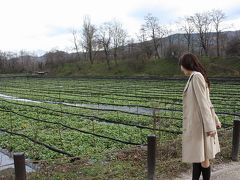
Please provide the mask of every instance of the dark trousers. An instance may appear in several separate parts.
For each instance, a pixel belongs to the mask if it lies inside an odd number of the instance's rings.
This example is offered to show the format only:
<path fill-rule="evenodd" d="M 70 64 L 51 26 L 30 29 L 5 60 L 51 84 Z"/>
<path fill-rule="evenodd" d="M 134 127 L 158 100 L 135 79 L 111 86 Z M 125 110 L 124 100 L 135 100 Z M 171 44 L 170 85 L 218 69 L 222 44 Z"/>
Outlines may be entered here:
<path fill-rule="evenodd" d="M 211 171 L 211 167 L 210 166 L 206 168 L 202 167 L 201 164 L 202 163 L 193 163 L 192 174 L 192 180 L 199 180 L 201 174 L 202 172 L 203 180 L 210 180 Z"/>

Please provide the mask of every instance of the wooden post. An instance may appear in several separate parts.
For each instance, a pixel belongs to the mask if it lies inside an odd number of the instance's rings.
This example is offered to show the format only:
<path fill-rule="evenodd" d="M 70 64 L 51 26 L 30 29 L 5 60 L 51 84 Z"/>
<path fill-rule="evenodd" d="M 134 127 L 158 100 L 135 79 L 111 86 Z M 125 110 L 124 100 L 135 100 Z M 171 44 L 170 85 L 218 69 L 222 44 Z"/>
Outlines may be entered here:
<path fill-rule="evenodd" d="M 240 141 L 240 120 L 234 120 L 233 126 L 233 130 L 232 145 L 232 153 L 231 157 L 233 161 L 238 161 L 238 156 Z"/>
<path fill-rule="evenodd" d="M 25 162 L 25 158 L 24 153 L 14 153 L 14 159 L 15 175 L 15 180 L 26 180 L 26 173 Z"/>
<path fill-rule="evenodd" d="M 154 178 L 155 171 L 156 157 L 156 136 L 154 135 L 149 135 L 147 139 L 148 141 L 148 147 L 147 151 L 148 157 L 147 161 L 148 171 L 148 180 L 153 180 Z"/>

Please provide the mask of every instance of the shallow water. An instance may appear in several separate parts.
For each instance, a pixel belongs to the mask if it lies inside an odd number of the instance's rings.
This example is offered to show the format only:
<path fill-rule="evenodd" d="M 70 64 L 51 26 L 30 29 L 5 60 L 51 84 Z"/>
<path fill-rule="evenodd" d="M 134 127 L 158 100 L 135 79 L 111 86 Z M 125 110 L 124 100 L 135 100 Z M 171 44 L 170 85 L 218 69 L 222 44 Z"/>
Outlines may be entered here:
<path fill-rule="evenodd" d="M 9 153 L 5 150 L 0 149 L 0 173 L 3 170 L 11 168 L 14 168 L 14 162 L 13 158 L 10 157 L 10 153 Z M 35 172 L 35 169 L 33 168 L 28 165 L 26 165 L 26 171 L 29 172 Z"/>
<path fill-rule="evenodd" d="M 28 99 L 15 97 L 16 96 L 11 96 L 3 94 L 0 94 L 0 98 L 3 98 L 8 100 L 12 100 L 26 102 L 38 103 L 42 103 L 57 104 L 62 104 L 68 106 L 83 107 L 100 109 L 109 110 L 117 110 L 127 112 L 140 114 L 145 115 L 152 115 L 154 110 L 153 108 L 136 107 L 112 105 L 98 104 L 90 104 L 80 103 L 82 104 L 76 103 L 77 104 L 71 103 L 60 102 L 48 101 L 40 101 Z M 161 110 L 157 109 L 155 111 L 156 113 L 165 110 Z"/>

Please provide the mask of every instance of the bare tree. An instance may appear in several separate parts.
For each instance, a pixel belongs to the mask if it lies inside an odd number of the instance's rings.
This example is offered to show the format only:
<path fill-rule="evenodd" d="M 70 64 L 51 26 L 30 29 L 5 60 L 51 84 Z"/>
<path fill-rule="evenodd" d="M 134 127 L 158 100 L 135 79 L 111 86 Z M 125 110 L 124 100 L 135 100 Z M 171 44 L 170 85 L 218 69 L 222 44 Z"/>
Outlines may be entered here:
<path fill-rule="evenodd" d="M 82 33 L 82 40 L 83 48 L 85 49 L 87 56 L 88 54 L 88 59 L 89 59 L 91 64 L 93 64 L 94 58 L 94 49 L 96 46 L 97 42 L 96 35 L 96 31 L 97 31 L 96 27 L 92 24 L 89 16 L 86 16 L 84 19 Z"/>
<path fill-rule="evenodd" d="M 192 22 L 190 17 L 186 16 L 179 22 L 178 22 L 180 25 L 180 30 L 184 32 L 184 38 L 186 39 L 187 43 L 187 48 L 188 52 L 189 52 L 193 49 L 189 47 L 192 45 L 192 35 L 194 31 L 194 24 Z"/>
<path fill-rule="evenodd" d="M 135 43 L 133 38 L 132 38 L 128 40 L 127 41 L 127 52 L 129 57 L 133 56 L 134 48 L 134 43 Z"/>
<path fill-rule="evenodd" d="M 126 44 L 125 40 L 126 42 L 127 35 L 127 31 L 123 29 L 122 25 L 119 21 L 113 20 L 111 24 L 112 24 L 111 31 L 112 36 L 113 40 L 113 53 L 115 64 L 117 65 L 118 52 L 120 47 L 125 45 Z"/>
<path fill-rule="evenodd" d="M 155 57 L 156 55 L 159 59 L 160 57 L 158 50 L 159 44 L 157 38 L 157 31 L 159 28 L 159 21 L 157 17 L 152 16 L 152 14 L 148 14 L 144 19 L 145 19 L 145 24 L 146 28 L 150 31 L 150 36 L 153 42 L 154 47 L 155 51 Z"/>
<path fill-rule="evenodd" d="M 7 56 L 6 52 L 0 51 L 0 72 L 5 72 L 6 68 L 7 60 Z"/>
<path fill-rule="evenodd" d="M 204 12 L 202 13 L 196 13 L 192 16 L 190 16 L 190 19 L 191 21 L 194 25 L 199 36 L 200 47 L 202 48 L 206 56 L 208 55 L 209 47 L 210 38 L 211 28 L 211 24 L 212 22 L 211 17 L 209 12 Z"/>
<path fill-rule="evenodd" d="M 147 35 L 147 31 L 144 25 L 143 24 L 140 30 L 138 35 L 137 36 L 138 40 L 140 44 L 141 52 L 143 53 L 143 57 L 147 57 L 145 58 L 150 59 L 152 55 L 152 46 L 151 42 L 148 41 Z"/>
<path fill-rule="evenodd" d="M 144 25 L 142 25 L 139 31 L 138 39 L 140 42 L 144 42 L 148 40 L 147 37 L 147 31 Z"/>
<path fill-rule="evenodd" d="M 22 49 L 19 53 L 18 64 L 19 62 L 19 69 L 20 67 L 22 71 L 27 72 L 32 72 L 34 69 L 34 62 L 33 57 L 31 53 L 23 50 Z"/>
<path fill-rule="evenodd" d="M 111 69 L 110 65 L 110 61 L 109 57 L 110 53 L 110 46 L 112 38 L 111 32 L 113 31 L 111 30 L 112 24 L 109 22 L 105 22 L 107 23 L 103 23 L 100 27 L 98 33 L 98 41 L 99 43 L 103 48 L 106 60 L 108 67 L 108 69 Z"/>
<path fill-rule="evenodd" d="M 53 49 L 54 50 L 52 50 L 49 52 L 45 54 L 46 62 L 46 68 L 51 69 L 58 66 L 62 66 L 63 68 L 63 66 L 67 61 L 67 54 L 66 52 Z"/>
<path fill-rule="evenodd" d="M 216 45 L 217 43 L 216 48 L 218 58 L 220 55 L 220 46 L 219 42 L 221 31 L 222 31 L 221 24 L 226 17 L 224 12 L 222 10 L 218 10 L 214 9 L 211 12 L 211 16 L 214 28 L 216 32 Z"/>
<path fill-rule="evenodd" d="M 158 18 L 153 16 L 152 14 L 148 14 L 144 19 L 145 19 L 145 26 L 149 33 L 150 38 L 152 39 L 155 51 L 155 56 L 158 58 L 160 58 L 160 55 L 158 49 L 160 47 L 162 52 L 163 45 L 162 43 L 162 39 L 166 33 L 166 28 L 162 26 L 160 26 L 159 20 Z"/>
<path fill-rule="evenodd" d="M 77 31 L 74 29 L 73 28 L 72 33 L 73 37 L 74 49 L 77 55 L 78 60 L 80 61 L 81 60 L 80 49 L 80 42 L 78 41 L 80 41 L 77 35 Z"/>

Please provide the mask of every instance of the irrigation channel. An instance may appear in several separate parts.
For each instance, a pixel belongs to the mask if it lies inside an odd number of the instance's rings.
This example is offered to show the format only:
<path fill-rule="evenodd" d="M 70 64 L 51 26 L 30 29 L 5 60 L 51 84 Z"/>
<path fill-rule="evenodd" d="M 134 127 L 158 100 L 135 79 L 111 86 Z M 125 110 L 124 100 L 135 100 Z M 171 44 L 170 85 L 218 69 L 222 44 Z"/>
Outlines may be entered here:
<path fill-rule="evenodd" d="M 136 113 L 142 115 L 147 115 L 145 114 L 151 115 L 155 112 L 164 112 L 164 110 L 162 109 L 155 108 L 137 107 L 126 106 L 114 105 L 95 104 L 83 104 L 85 103 L 79 104 L 77 102 L 77 104 L 61 102 L 49 101 L 39 101 L 28 99 L 20 98 L 12 96 L 4 95 L 5 94 L 0 94 L 0 97 L 9 100 L 20 101 L 25 102 L 40 103 L 59 104 L 65 105 L 68 106 L 84 107 L 91 108 L 96 108 L 100 110 L 115 110 L 132 113 Z M 173 110 L 168 110 L 170 111 L 172 111 Z M 166 109 L 167 112 L 168 109 Z M 178 111 L 180 110 L 175 110 Z"/>

